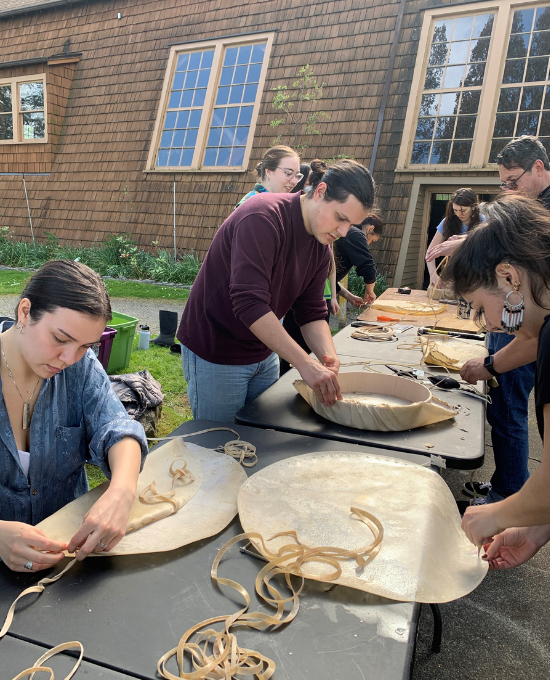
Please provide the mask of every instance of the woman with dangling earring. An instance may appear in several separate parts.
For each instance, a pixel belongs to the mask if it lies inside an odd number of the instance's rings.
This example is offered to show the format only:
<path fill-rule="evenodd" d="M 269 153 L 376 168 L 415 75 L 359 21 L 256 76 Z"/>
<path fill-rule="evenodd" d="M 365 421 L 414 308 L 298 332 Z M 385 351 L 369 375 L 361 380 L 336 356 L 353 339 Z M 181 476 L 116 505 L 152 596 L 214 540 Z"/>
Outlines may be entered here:
<path fill-rule="evenodd" d="M 453 286 L 455 293 L 466 299 L 488 330 L 513 334 L 520 340 L 528 341 L 538 338 L 538 348 L 535 379 L 535 397 L 537 424 L 543 441 L 543 454 L 541 467 L 533 473 L 518 492 L 501 501 L 467 508 L 461 525 L 471 542 L 478 546 L 484 546 L 486 553 L 483 558 L 489 560 L 491 568 L 504 569 L 522 564 L 535 554 L 539 548 L 550 540 L 550 396 L 550 214 L 537 201 L 519 195 L 507 194 L 497 199 L 487 207 L 485 223 L 478 226 L 451 258 L 443 274 L 443 281 Z"/>

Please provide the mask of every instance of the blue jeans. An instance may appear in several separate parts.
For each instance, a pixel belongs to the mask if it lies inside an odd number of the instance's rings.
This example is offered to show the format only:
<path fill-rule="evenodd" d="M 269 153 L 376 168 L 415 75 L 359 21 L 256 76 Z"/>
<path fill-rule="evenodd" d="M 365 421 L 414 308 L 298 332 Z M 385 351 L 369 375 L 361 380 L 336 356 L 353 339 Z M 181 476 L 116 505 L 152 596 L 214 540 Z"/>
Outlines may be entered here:
<path fill-rule="evenodd" d="M 272 385 L 279 378 L 279 357 L 273 353 L 263 362 L 245 365 L 231 365 L 215 364 L 202 359 L 182 344 L 182 360 L 184 377 L 188 384 L 188 396 L 194 419 L 206 419 L 229 423 L 235 423 L 235 414 L 241 407 L 250 402 Z"/>
<path fill-rule="evenodd" d="M 528 424 L 528 398 L 534 386 L 535 362 L 502 374 L 498 379 L 499 387 L 489 389 L 492 402 L 487 408 L 487 419 L 492 429 L 491 435 L 496 469 L 491 479 L 492 488 L 487 497 L 488 502 L 499 501 L 519 491 L 529 477 L 528 463 L 529 453 Z M 494 354 L 511 342 L 515 336 L 501 333 L 489 333 L 489 353 Z"/>

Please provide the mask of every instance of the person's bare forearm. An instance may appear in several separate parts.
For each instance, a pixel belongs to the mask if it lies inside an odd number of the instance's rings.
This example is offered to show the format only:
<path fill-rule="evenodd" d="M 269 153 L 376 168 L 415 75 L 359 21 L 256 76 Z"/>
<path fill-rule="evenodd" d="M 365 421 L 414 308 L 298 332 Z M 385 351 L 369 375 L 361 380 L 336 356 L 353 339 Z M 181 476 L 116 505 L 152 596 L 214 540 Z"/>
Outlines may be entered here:
<path fill-rule="evenodd" d="M 323 356 L 327 355 L 336 357 L 337 356 L 329 326 L 325 320 L 318 320 L 307 324 L 301 327 L 302 334 L 307 344 L 320 361 L 323 362 Z"/>
<path fill-rule="evenodd" d="M 493 363 L 494 369 L 499 373 L 504 373 L 536 361 L 537 357 L 538 338 L 534 338 L 524 339 L 520 337 L 516 337 L 512 342 L 494 354 Z"/>
<path fill-rule="evenodd" d="M 109 466 L 111 470 L 111 479 L 109 489 L 119 489 L 128 493 L 133 499 L 135 495 L 137 484 L 137 479 L 140 471 L 141 461 L 141 447 L 137 440 L 132 437 L 125 437 L 115 444 L 109 449 L 108 454 Z"/>
<path fill-rule="evenodd" d="M 309 356 L 290 336 L 285 330 L 280 322 L 272 312 L 269 312 L 252 324 L 250 329 L 256 337 L 280 357 L 297 368 L 309 360 L 312 360 Z M 322 322 L 327 326 L 326 322 Z"/>

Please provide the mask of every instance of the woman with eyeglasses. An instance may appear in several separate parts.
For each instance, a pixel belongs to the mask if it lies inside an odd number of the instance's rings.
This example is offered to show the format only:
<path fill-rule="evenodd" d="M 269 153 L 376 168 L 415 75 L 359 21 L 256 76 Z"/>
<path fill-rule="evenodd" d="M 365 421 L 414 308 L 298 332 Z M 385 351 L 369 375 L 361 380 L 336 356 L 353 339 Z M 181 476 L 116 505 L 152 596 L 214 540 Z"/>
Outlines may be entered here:
<path fill-rule="evenodd" d="M 462 188 L 454 193 L 447 205 L 445 217 L 440 223 L 426 253 L 426 261 L 431 284 L 437 287 L 439 283 L 439 276 L 436 271 L 436 258 L 451 254 L 465 238 L 467 234 L 485 218 L 479 213 L 479 205 L 476 194 L 469 188 Z"/>
<path fill-rule="evenodd" d="M 300 157 L 291 147 L 279 145 L 269 149 L 265 154 L 261 162 L 257 164 L 256 169 L 259 181 L 250 192 L 249 192 L 237 203 L 236 207 L 240 206 L 251 197 L 264 192 L 275 193 L 291 193 L 297 183 L 303 179 L 303 174 L 300 170 Z"/>
<path fill-rule="evenodd" d="M 51 567 L 64 557 L 64 549 L 71 553 L 79 547 L 78 560 L 93 552 L 110 551 L 124 536 L 131 505 L 135 497 L 138 475 L 148 450 L 143 427 L 128 416 L 92 349 L 100 340 L 111 314 L 110 301 L 101 277 L 87 266 L 77 262 L 61 260 L 47 263 L 29 281 L 15 310 L 16 323 L 3 321 L 0 337 L 0 559 L 13 571 L 37 571 Z M 110 481 L 109 488 L 85 516 L 82 526 L 67 545 L 50 539 L 34 525 L 88 491 L 85 462 L 101 468 Z"/>
<path fill-rule="evenodd" d="M 453 286 L 455 293 L 466 299 L 490 331 L 512 334 L 521 342 L 538 341 L 535 381 L 535 399 L 537 423 L 543 442 L 542 466 L 531 474 L 519 491 L 498 502 L 469 507 L 465 512 L 462 527 L 473 544 L 485 546 L 486 556 L 492 568 L 504 569 L 526 562 L 550 538 L 550 382 L 550 214 L 539 202 L 520 195 L 505 195 L 489 205 L 486 216 L 487 220 L 470 235 L 451 258 L 442 276 L 444 281 Z"/>

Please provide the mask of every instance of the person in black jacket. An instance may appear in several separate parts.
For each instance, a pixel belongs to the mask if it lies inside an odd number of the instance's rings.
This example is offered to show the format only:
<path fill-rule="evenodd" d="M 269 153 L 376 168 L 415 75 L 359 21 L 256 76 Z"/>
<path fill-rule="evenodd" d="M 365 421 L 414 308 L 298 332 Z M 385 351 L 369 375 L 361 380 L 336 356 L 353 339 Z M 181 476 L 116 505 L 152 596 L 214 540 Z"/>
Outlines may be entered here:
<path fill-rule="evenodd" d="M 378 240 L 383 235 L 383 222 L 376 214 L 370 214 L 359 227 L 353 226 L 345 237 L 338 239 L 334 244 L 334 254 L 335 258 L 337 287 L 338 293 L 356 308 L 375 302 L 376 297 L 374 290 L 376 279 L 376 267 L 369 249 L 370 245 Z M 349 272 L 354 265 L 357 273 L 365 281 L 365 290 L 363 298 L 352 294 L 339 283 Z"/>

